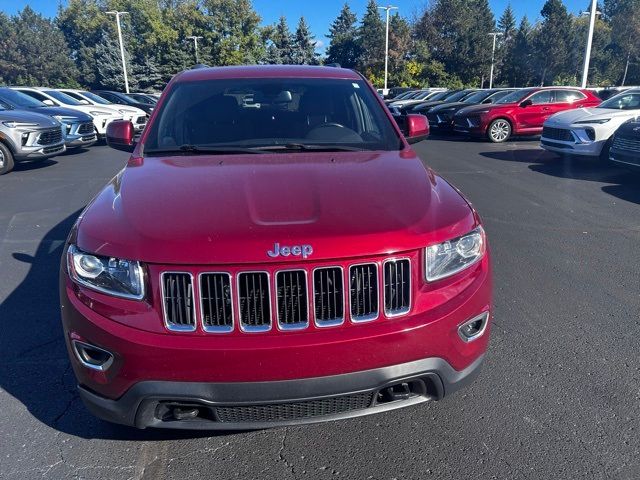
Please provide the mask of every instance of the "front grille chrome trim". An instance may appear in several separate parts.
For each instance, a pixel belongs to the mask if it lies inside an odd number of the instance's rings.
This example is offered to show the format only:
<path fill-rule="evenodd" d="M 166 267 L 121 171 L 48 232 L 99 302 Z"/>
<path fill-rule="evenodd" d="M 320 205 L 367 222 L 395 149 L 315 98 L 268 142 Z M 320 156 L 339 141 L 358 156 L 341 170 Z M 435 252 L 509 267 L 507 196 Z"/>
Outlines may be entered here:
<path fill-rule="evenodd" d="M 260 270 L 256 270 L 254 271 L 241 271 L 236 273 L 236 283 L 237 289 L 236 300 L 238 303 L 239 312 L 238 313 L 238 324 L 241 331 L 248 333 L 261 333 L 270 331 L 272 329 L 273 321 L 273 313 L 272 315 L 273 306 L 271 288 L 271 276 L 268 271 Z M 240 305 L 242 288 L 241 290 L 240 282 L 243 275 L 250 274 L 257 274 L 266 274 L 267 278 L 267 294 L 269 310 L 267 315 L 269 321 L 268 325 L 257 326 L 244 324 L 242 316 L 242 309 Z"/>
<path fill-rule="evenodd" d="M 314 302 L 313 314 L 315 326 L 319 328 L 325 328 L 338 326 L 344 323 L 346 316 L 346 300 L 345 275 L 343 266 L 336 265 L 336 266 L 317 267 L 312 270 L 312 285 L 313 283 L 312 295 Z M 316 298 L 315 275 L 316 271 L 323 270 L 328 270 L 331 269 L 339 269 L 340 273 L 340 278 L 342 282 L 342 293 L 341 297 L 342 305 L 342 316 L 326 321 L 318 320 L 316 313 Z"/>
<path fill-rule="evenodd" d="M 208 333 L 229 333 L 233 331 L 235 327 L 235 319 L 236 315 L 235 310 L 235 293 L 233 285 L 233 277 L 229 272 L 217 271 L 206 271 L 198 274 L 198 290 L 200 306 L 200 322 L 204 331 Z M 229 283 L 231 302 L 231 326 L 209 326 L 205 324 L 203 302 L 204 304 L 204 298 L 202 286 L 202 277 L 206 275 L 223 275 L 228 277 Z"/>
<path fill-rule="evenodd" d="M 274 275 L 275 289 L 274 295 L 276 306 L 277 328 L 282 331 L 291 331 L 302 330 L 308 328 L 310 315 L 309 309 L 310 305 L 309 298 L 309 286 L 307 270 L 305 269 L 284 269 L 276 271 Z M 293 272 L 301 272 L 304 274 L 304 278 L 306 310 L 306 318 L 304 322 L 298 322 L 290 324 L 281 323 L 279 314 L 280 306 L 278 302 L 278 289 L 279 285 L 278 280 L 279 273 L 291 273 Z"/>
<path fill-rule="evenodd" d="M 161 294 L 163 313 L 163 319 L 165 327 L 170 331 L 179 332 L 193 332 L 197 329 L 196 308 L 196 304 L 194 280 L 194 276 L 190 272 L 182 271 L 165 271 L 160 274 Z M 172 323 L 168 319 L 169 317 L 167 309 L 165 286 L 164 280 L 166 275 L 189 275 L 192 295 L 191 308 L 191 313 L 193 320 L 193 325 L 180 325 Z"/>
<path fill-rule="evenodd" d="M 412 278 L 411 259 L 408 257 L 396 257 L 387 259 L 383 263 L 383 277 L 382 281 L 383 289 L 383 297 L 384 313 L 387 318 L 394 318 L 406 315 L 410 312 L 412 305 Z M 408 304 L 405 308 L 398 310 L 388 310 L 386 307 L 387 304 L 386 281 L 385 277 L 386 273 L 385 268 L 388 263 L 396 263 L 402 261 L 408 262 Z"/>
<path fill-rule="evenodd" d="M 349 309 L 351 322 L 356 323 L 363 323 L 375 321 L 379 318 L 380 308 L 380 276 L 378 263 L 372 262 L 365 262 L 349 265 L 348 287 L 349 291 Z M 362 266 L 374 266 L 375 270 L 376 287 L 375 298 L 377 303 L 377 307 L 375 313 L 358 316 L 353 314 L 353 306 L 351 296 L 351 273 L 352 269 Z"/>

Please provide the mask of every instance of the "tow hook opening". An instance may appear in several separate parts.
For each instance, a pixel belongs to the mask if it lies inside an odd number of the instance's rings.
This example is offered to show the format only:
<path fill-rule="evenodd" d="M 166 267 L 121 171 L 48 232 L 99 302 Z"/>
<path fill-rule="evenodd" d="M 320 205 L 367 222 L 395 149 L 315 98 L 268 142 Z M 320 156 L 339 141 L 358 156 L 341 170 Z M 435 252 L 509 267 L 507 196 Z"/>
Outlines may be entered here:
<path fill-rule="evenodd" d="M 94 370 L 101 371 L 105 371 L 112 365 L 114 358 L 113 354 L 103 349 L 87 343 L 82 342 L 77 340 L 73 340 L 72 343 L 75 354 L 81 364 L 85 367 Z"/>
<path fill-rule="evenodd" d="M 204 420 L 215 421 L 211 408 L 206 407 L 206 406 L 193 403 L 162 402 L 157 405 L 155 415 L 156 418 L 164 422 L 179 421 Z"/>
<path fill-rule="evenodd" d="M 422 380 L 414 380 L 410 381 L 401 382 L 391 385 L 380 390 L 377 395 L 376 402 L 378 404 L 388 403 L 390 402 L 406 400 L 414 396 L 430 396 L 430 393 Z"/>
<path fill-rule="evenodd" d="M 459 337 L 465 342 L 470 342 L 482 336 L 485 331 L 488 324 L 489 316 L 489 312 L 487 311 L 465 322 L 459 326 L 458 331 Z"/>

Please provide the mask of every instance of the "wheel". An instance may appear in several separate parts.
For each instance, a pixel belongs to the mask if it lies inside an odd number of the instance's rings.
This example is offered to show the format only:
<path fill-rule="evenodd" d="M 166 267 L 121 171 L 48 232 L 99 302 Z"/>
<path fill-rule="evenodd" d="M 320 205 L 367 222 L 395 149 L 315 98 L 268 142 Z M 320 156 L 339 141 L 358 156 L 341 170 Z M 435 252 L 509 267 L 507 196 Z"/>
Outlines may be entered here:
<path fill-rule="evenodd" d="M 599 160 L 602 162 L 607 162 L 609 159 L 609 154 L 612 144 L 612 140 L 610 137 L 605 143 L 602 148 L 601 152 L 599 156 Z"/>
<path fill-rule="evenodd" d="M 511 125 L 508 120 L 502 119 L 497 119 L 492 121 L 488 128 L 487 133 L 488 138 L 491 142 L 496 143 L 501 143 L 506 141 L 510 138 L 512 131 Z"/>
<path fill-rule="evenodd" d="M 14 161 L 13 156 L 10 150 L 7 146 L 0 142 L 0 175 L 6 174 L 13 170 L 14 166 Z"/>

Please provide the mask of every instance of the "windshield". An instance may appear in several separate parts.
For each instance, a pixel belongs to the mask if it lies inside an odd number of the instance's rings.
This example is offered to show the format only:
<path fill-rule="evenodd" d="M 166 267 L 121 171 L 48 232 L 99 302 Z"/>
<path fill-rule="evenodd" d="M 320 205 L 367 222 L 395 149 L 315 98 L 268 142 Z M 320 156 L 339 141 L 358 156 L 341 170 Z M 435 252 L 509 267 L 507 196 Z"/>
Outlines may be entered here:
<path fill-rule="evenodd" d="M 441 92 L 437 93 L 428 99 L 431 101 L 437 101 L 445 99 L 452 94 L 452 92 L 444 91 L 446 92 Z"/>
<path fill-rule="evenodd" d="M 468 95 L 470 93 L 467 91 L 458 91 L 452 93 L 444 98 L 440 99 L 442 100 L 446 100 L 448 102 L 456 102 L 462 99 Z"/>
<path fill-rule="evenodd" d="M 69 105 L 78 106 L 83 104 L 68 95 L 64 93 L 53 90 L 47 90 L 43 92 L 55 99 L 64 104 Z"/>
<path fill-rule="evenodd" d="M 504 104 L 517 103 L 523 100 L 535 90 L 533 89 L 525 89 L 521 90 L 515 91 L 505 96 L 494 104 Z"/>
<path fill-rule="evenodd" d="M 97 104 L 107 105 L 111 105 L 113 103 L 91 92 L 85 91 L 81 91 L 80 94 L 93 102 Z"/>
<path fill-rule="evenodd" d="M 137 94 L 129 94 L 129 96 L 133 98 L 137 102 L 153 106 L 154 104 L 155 106 L 155 102 L 143 95 Z"/>
<path fill-rule="evenodd" d="M 7 88 L 0 88 L 0 100 L 14 107 L 21 108 L 35 108 L 46 107 L 46 105 L 38 100 L 20 92 Z"/>
<path fill-rule="evenodd" d="M 198 149 L 204 151 L 202 147 L 219 148 L 224 147 L 286 149 L 293 147 L 297 150 L 327 148 L 358 150 L 397 150 L 402 146 L 396 130 L 365 82 L 360 80 L 260 78 L 212 80 L 178 83 L 172 90 L 151 127 L 144 149 L 145 153 Z"/>
<path fill-rule="evenodd" d="M 617 95 L 600 104 L 597 108 L 615 109 L 624 110 L 633 110 L 640 109 L 640 91 L 634 91 L 630 92 L 626 92 Z"/>
<path fill-rule="evenodd" d="M 517 91 L 510 90 L 507 90 L 503 91 L 499 91 L 495 93 L 491 96 L 490 97 L 493 103 L 497 103 L 497 101 L 511 94 L 516 92 Z"/>
<path fill-rule="evenodd" d="M 480 91 L 473 93 L 464 99 L 464 103 L 471 104 L 479 103 L 481 102 L 491 95 L 494 92 L 488 91 Z"/>

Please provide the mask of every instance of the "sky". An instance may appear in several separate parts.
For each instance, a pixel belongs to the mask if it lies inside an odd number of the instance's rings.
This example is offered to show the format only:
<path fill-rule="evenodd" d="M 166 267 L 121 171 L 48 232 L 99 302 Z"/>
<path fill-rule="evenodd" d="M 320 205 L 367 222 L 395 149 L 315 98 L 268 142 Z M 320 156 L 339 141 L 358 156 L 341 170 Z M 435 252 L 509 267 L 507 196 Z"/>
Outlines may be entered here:
<path fill-rule="evenodd" d="M 285 15 L 291 28 L 293 30 L 300 16 L 304 16 L 321 48 L 327 41 L 326 36 L 329 26 L 338 14 L 346 0 L 253 0 L 254 8 L 262 18 L 264 24 L 275 23 L 281 15 Z M 529 20 L 534 21 L 539 17 L 544 0 L 488 0 L 497 20 L 509 2 L 510 2 L 519 20 L 524 15 L 528 16 Z M 33 9 L 47 16 L 55 16 L 57 8 L 60 3 L 64 4 L 66 0 L 0 0 L 0 11 L 10 14 L 14 14 L 29 4 Z M 393 0 L 393 5 L 398 6 L 402 15 L 411 18 L 425 4 L 425 0 Z M 588 0 L 563 0 L 570 12 L 577 13 L 588 6 Z M 347 0 L 360 19 L 368 0 Z M 384 0 L 378 0 L 381 5 L 388 3 Z"/>

